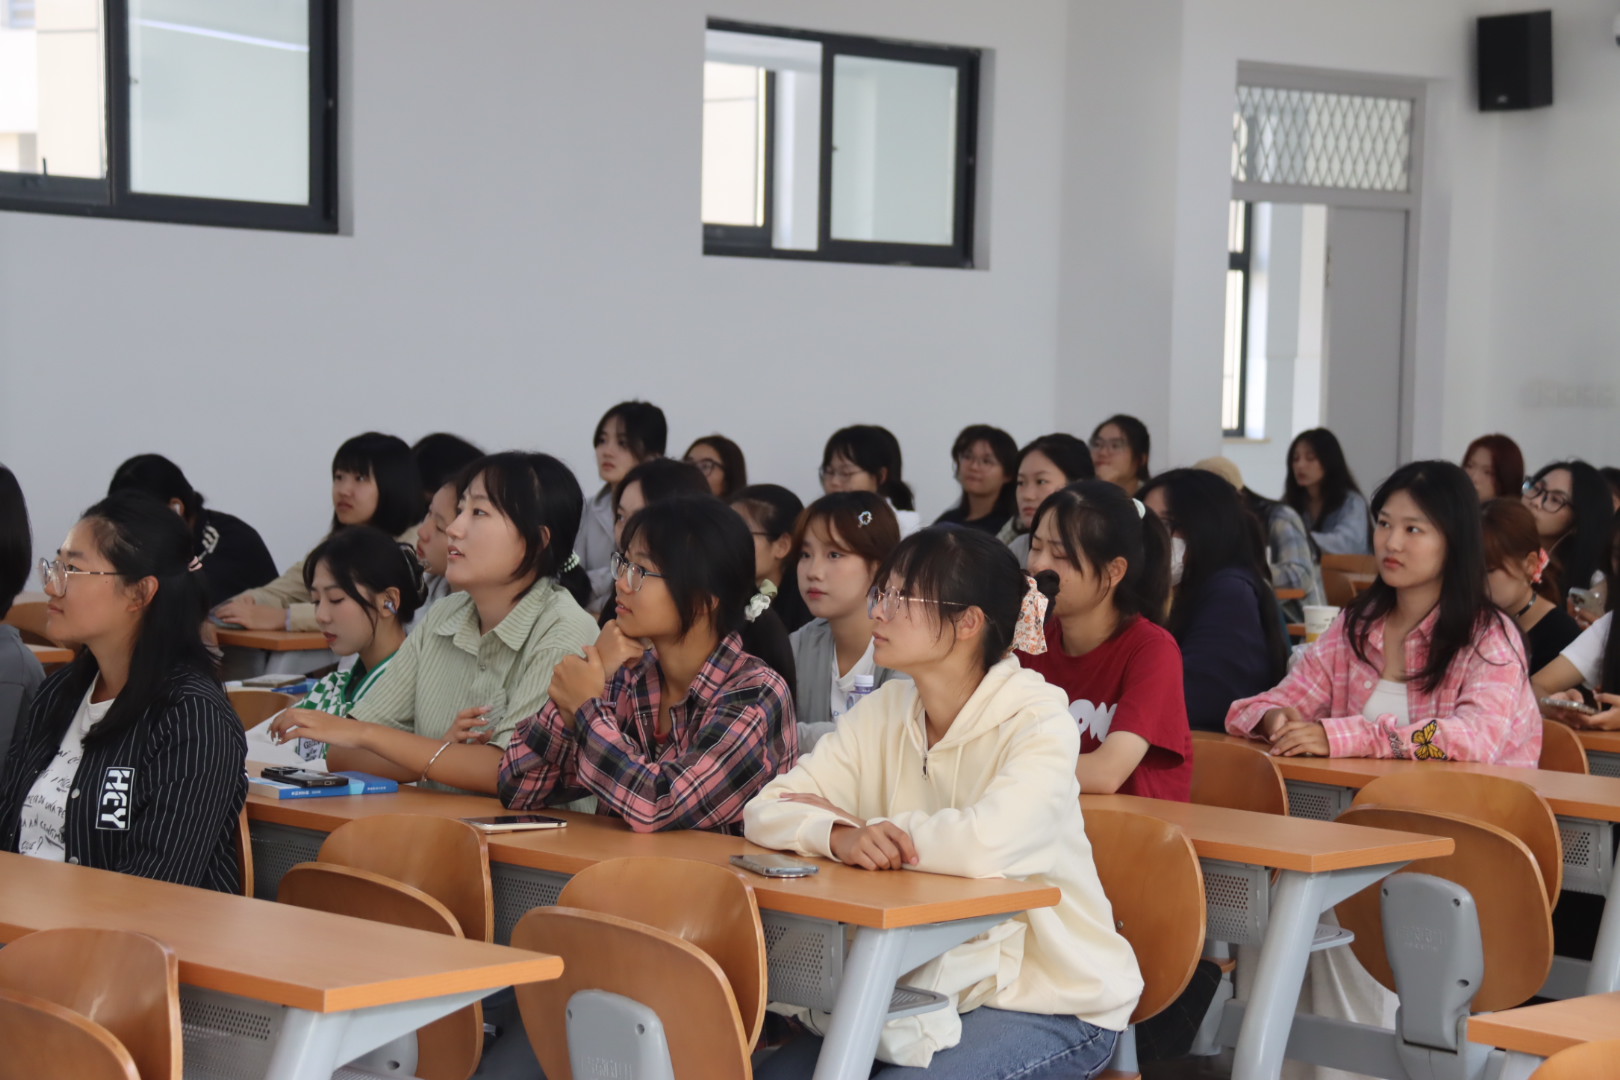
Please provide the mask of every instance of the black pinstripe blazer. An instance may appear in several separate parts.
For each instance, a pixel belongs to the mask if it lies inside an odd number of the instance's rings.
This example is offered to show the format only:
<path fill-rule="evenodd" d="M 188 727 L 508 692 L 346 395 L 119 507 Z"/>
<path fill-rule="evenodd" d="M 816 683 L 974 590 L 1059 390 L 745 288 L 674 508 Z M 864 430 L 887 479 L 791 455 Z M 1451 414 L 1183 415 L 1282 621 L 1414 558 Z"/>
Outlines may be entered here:
<path fill-rule="evenodd" d="M 177 671 L 160 699 L 141 720 L 111 742 L 86 746 L 67 805 L 64 838 L 67 861 L 76 864 L 226 892 L 240 891 L 234 844 L 239 814 L 246 797 L 244 730 L 219 682 L 195 671 Z M 26 723 L 20 719 L 0 779 L 0 850 L 17 851 L 23 803 L 32 785 L 53 759 L 80 703 L 69 680 L 74 664 L 47 677 L 34 698 Z"/>

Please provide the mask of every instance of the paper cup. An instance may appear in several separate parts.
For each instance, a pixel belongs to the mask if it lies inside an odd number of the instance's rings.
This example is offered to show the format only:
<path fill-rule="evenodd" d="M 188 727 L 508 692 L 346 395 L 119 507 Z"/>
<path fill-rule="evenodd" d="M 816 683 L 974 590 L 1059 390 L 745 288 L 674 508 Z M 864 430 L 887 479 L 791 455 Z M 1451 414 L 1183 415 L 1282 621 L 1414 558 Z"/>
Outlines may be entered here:
<path fill-rule="evenodd" d="M 1324 605 L 1305 605 L 1303 611 L 1306 643 L 1313 643 L 1325 632 L 1340 612 L 1340 607 Z"/>

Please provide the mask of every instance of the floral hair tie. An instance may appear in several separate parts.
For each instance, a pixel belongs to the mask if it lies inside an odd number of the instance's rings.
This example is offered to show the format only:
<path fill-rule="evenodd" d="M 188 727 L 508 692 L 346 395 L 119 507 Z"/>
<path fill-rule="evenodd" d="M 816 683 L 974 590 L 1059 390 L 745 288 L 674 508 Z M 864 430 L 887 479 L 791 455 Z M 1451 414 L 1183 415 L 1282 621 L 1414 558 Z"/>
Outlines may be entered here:
<path fill-rule="evenodd" d="M 1537 567 L 1532 577 L 1532 584 L 1541 584 L 1544 573 L 1550 561 L 1550 556 L 1545 548 L 1540 548 L 1537 553 L 1538 562 Z"/>
<path fill-rule="evenodd" d="M 745 622 L 752 623 L 771 607 L 772 597 L 761 590 L 752 596 L 745 609 Z"/>
<path fill-rule="evenodd" d="M 1047 651 L 1045 621 L 1049 600 L 1039 589 L 1033 577 L 1028 579 L 1028 588 L 1023 599 L 1018 621 L 1013 637 L 1012 648 L 1032 655 L 1041 655 Z"/>

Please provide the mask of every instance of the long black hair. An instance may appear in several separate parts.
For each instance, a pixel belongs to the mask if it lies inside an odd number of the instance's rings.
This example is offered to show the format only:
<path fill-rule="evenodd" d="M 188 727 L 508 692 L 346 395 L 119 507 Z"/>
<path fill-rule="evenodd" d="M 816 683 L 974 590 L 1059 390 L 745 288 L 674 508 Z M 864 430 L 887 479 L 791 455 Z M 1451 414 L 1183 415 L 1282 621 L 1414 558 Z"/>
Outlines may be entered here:
<path fill-rule="evenodd" d="M 457 500 L 464 499 L 471 482 L 481 478 L 490 503 L 514 525 L 522 540 L 525 552 L 511 580 L 520 581 L 532 574 L 536 579 L 553 578 L 566 589 L 583 608 L 591 593 L 589 578 L 579 564 L 563 571 L 573 553 L 584 505 L 583 494 L 575 476 L 562 462 L 548 454 L 509 451 L 489 455 L 468 466 L 457 480 Z"/>
<path fill-rule="evenodd" d="M 929 617 L 942 624 L 954 625 L 969 608 L 978 608 L 986 619 L 979 658 L 985 671 L 1009 654 L 1029 587 L 1029 578 L 1007 546 L 984 532 L 948 526 L 928 526 L 902 541 L 879 568 L 875 579 L 880 589 L 895 581 L 902 595 L 933 602 L 922 605 Z M 1036 584 L 1049 599 L 1057 594 L 1058 576 L 1048 570 L 1036 576 Z"/>
<path fill-rule="evenodd" d="M 410 447 L 399 437 L 375 432 L 367 432 L 349 439 L 338 448 L 332 463 L 332 472 L 347 471 L 360 476 L 373 478 L 378 492 L 377 509 L 367 523 L 382 529 L 394 537 L 420 522 L 426 512 L 418 468 Z M 331 531 L 336 532 L 343 527 L 334 514 Z"/>
<path fill-rule="evenodd" d="M 722 501 L 708 494 L 678 495 L 646 506 L 625 523 L 622 547 L 626 552 L 636 539 L 645 545 L 652 561 L 658 566 L 678 613 L 682 636 L 691 631 L 706 612 L 720 640 L 735 632 L 741 636 L 744 649 L 774 669 L 792 687 L 796 682 L 791 646 L 784 625 L 769 607 L 750 622 L 746 612 L 755 593 L 753 537 L 739 515 Z"/>
<path fill-rule="evenodd" d="M 903 456 L 898 439 L 885 427 L 874 425 L 854 425 L 837 430 L 825 444 L 821 468 L 825 470 L 831 467 L 834 457 L 841 457 L 879 479 L 878 493 L 887 498 L 897 510 L 915 511 L 913 492 L 903 479 Z"/>
<path fill-rule="evenodd" d="M 1113 605 L 1121 616 L 1120 629 L 1124 629 L 1132 618 L 1139 615 L 1158 625 L 1164 625 L 1170 588 L 1170 537 L 1163 524 L 1118 486 L 1095 478 L 1073 483 L 1047 497 L 1038 508 L 1030 526 L 1033 536 L 1046 516 L 1053 515 L 1065 555 L 1071 562 L 1078 552 L 1100 577 L 1115 558 L 1125 559 L 1126 571 L 1112 592 Z"/>
<path fill-rule="evenodd" d="M 1212 472 L 1182 468 L 1162 473 L 1147 484 L 1140 494 L 1143 499 L 1153 490 L 1161 490 L 1169 504 L 1170 519 L 1164 523 L 1171 533 L 1181 533 L 1187 550 L 1181 580 L 1175 586 L 1166 627 L 1179 642 L 1205 606 L 1208 582 L 1219 572 L 1235 569 L 1248 580 L 1255 595 L 1271 682 L 1279 682 L 1285 673 L 1288 649 L 1274 593 L 1270 587 L 1264 530 L 1259 520 L 1245 508 L 1237 490 L 1224 478 Z"/>
<path fill-rule="evenodd" d="M 109 484 L 108 495 L 124 491 L 142 492 L 167 503 L 172 499 L 181 502 L 185 519 L 195 532 L 201 525 L 201 515 L 205 501 L 203 495 L 194 489 L 179 466 L 165 456 L 153 452 L 130 457 L 118 466 Z"/>
<path fill-rule="evenodd" d="M 1053 463 L 1064 475 L 1068 484 L 1095 477 L 1095 469 L 1088 445 L 1076 437 L 1066 433 L 1053 433 L 1033 439 L 1019 451 L 1017 465 L 1014 470 L 1016 485 L 1016 472 L 1022 465 L 1025 458 L 1032 453 L 1040 453 Z"/>
<path fill-rule="evenodd" d="M 395 614 L 402 626 L 410 622 L 422 604 L 423 572 L 412 548 L 373 526 L 355 526 L 331 535 L 315 548 L 306 559 L 303 573 L 305 588 L 313 591 L 316 568 L 323 562 L 338 588 L 365 611 L 374 629 L 380 616 L 374 599 L 369 599 L 360 591 L 362 587 L 376 597 L 392 587 L 400 596 Z"/>
<path fill-rule="evenodd" d="M 1609 532 L 1614 515 L 1611 493 L 1606 479 L 1595 467 L 1582 460 L 1568 460 L 1547 464 L 1532 477 L 1531 484 L 1540 484 L 1551 471 L 1567 470 L 1571 477 L 1571 509 L 1573 516 L 1572 528 L 1548 550 L 1554 561 L 1560 590 L 1565 594 L 1570 587 L 1590 588 L 1593 573 L 1607 568 Z"/>
<path fill-rule="evenodd" d="M 1004 519 L 1012 516 L 1017 511 L 1016 492 L 1016 476 L 1020 455 L 1016 442 L 1005 430 L 986 424 L 974 424 L 963 428 L 953 443 L 951 454 L 952 465 L 959 478 L 961 459 L 981 442 L 986 445 L 1003 471 L 1004 481 L 989 517 Z M 968 510 L 968 498 L 965 490 L 953 510 L 960 513 L 965 521 Z"/>
<path fill-rule="evenodd" d="M 1461 467 L 1448 461 L 1432 460 L 1410 463 L 1397 469 L 1375 491 L 1371 507 L 1375 521 L 1389 498 L 1400 491 L 1407 494 L 1440 533 L 1446 544 L 1437 619 L 1422 670 L 1407 673 L 1409 680 L 1427 694 L 1439 686 L 1455 659 L 1502 617 L 1489 598 L 1486 588 L 1487 573 L 1479 502 L 1475 486 Z M 1366 647 L 1371 628 L 1395 609 L 1398 591 L 1379 576 L 1345 608 L 1345 631 L 1356 657 L 1367 663 Z"/>
<path fill-rule="evenodd" d="M 463 469 L 484 455 L 484 451 L 461 437 L 449 433 L 437 432 L 423 436 L 412 446 L 412 453 L 416 462 L 423 492 L 427 502 L 442 487 L 453 482 Z"/>
<path fill-rule="evenodd" d="M 643 461 L 629 469 L 614 487 L 611 499 L 611 505 L 617 518 L 623 493 L 633 482 L 640 485 L 644 503 L 651 503 L 682 494 L 710 494 L 709 484 L 700 469 L 692 463 L 671 458 L 659 457 Z"/>
<path fill-rule="evenodd" d="M 783 486 L 774 484 L 752 484 L 733 493 L 727 501 L 736 510 L 744 511 L 764 535 L 767 543 L 773 543 L 785 536 L 792 538 L 798 517 L 804 511 L 804 504 L 795 493 Z M 796 570 L 797 551 L 791 548 L 783 563 L 783 576 L 772 606 L 790 634 L 813 619 L 798 588 Z"/>
<path fill-rule="evenodd" d="M 7 615 L 16 597 L 27 583 L 32 565 L 32 537 L 25 499 L 19 484 L 9 468 L 0 464 L 0 619 Z"/>
<path fill-rule="evenodd" d="M 82 516 L 98 550 L 126 585 L 134 585 L 148 578 L 156 579 L 156 592 L 141 614 L 126 682 L 103 719 L 85 737 L 86 746 L 114 740 L 141 720 L 150 708 L 167 703 L 174 677 L 185 670 L 217 683 L 212 659 L 201 640 L 200 629 L 208 610 L 208 592 L 203 570 L 191 571 L 193 540 L 186 523 L 163 502 L 139 492 L 118 492 L 91 506 Z M 51 718 L 52 725 L 63 730 L 100 670 L 90 649 L 80 649 L 64 675 L 63 715 Z"/>
<path fill-rule="evenodd" d="M 1339 441 L 1331 431 L 1325 428 L 1315 428 L 1301 432 L 1293 439 L 1288 449 L 1284 501 L 1298 513 L 1310 529 L 1320 528 L 1321 521 L 1340 509 L 1350 492 L 1362 493 L 1348 465 Z M 1321 486 L 1321 517 L 1314 519 L 1311 513 L 1309 492 L 1295 481 L 1293 460 L 1296 448 L 1303 443 L 1310 448 L 1324 471 Z"/>
<path fill-rule="evenodd" d="M 665 413 L 655 404 L 638 400 L 619 402 L 608 409 L 599 420 L 593 434 L 593 448 L 604 440 L 607 423 L 614 418 L 620 419 L 626 445 L 638 460 L 665 455 L 668 427 Z"/>
<path fill-rule="evenodd" d="M 709 446 L 719 458 L 723 476 L 723 483 L 720 497 L 727 499 L 748 484 L 746 458 L 741 448 L 734 440 L 719 434 L 712 434 L 694 440 L 687 450 L 684 458 L 689 459 L 693 451 L 700 445 Z"/>

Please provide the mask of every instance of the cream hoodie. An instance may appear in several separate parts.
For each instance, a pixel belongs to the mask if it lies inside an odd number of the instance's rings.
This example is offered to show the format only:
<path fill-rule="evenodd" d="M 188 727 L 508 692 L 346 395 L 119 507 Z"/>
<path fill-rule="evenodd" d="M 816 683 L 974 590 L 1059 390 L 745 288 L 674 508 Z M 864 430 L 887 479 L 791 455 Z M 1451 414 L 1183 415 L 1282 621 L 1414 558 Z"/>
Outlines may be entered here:
<path fill-rule="evenodd" d="M 791 770 L 768 784 L 744 810 L 745 836 L 758 845 L 828 858 L 835 814 L 780 798 L 789 793 L 811 792 L 869 822 L 888 819 L 911 834 L 920 858 L 916 870 L 965 877 L 1005 877 L 1059 887 L 1063 897 L 1056 906 L 1021 913 L 901 978 L 904 984 L 948 994 L 957 1006 L 887 1023 L 877 1057 L 892 1064 L 926 1068 L 935 1052 L 958 1044 L 961 1014 L 983 1005 L 1024 1012 L 1076 1016 L 1116 1032 L 1126 1028 L 1143 986 L 1132 948 L 1115 930 L 1111 907 L 1098 879 L 1081 816 L 1076 768 L 1080 737 L 1062 691 L 1008 657 L 991 669 L 940 742 L 928 749 L 920 699 L 910 680 L 891 681 L 860 703 Z M 824 1027 L 824 1013 L 809 1017 L 812 1027 Z"/>

